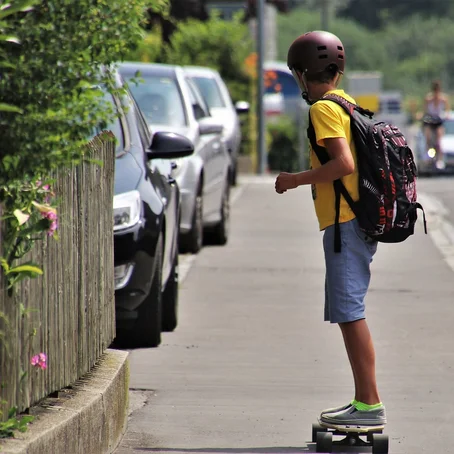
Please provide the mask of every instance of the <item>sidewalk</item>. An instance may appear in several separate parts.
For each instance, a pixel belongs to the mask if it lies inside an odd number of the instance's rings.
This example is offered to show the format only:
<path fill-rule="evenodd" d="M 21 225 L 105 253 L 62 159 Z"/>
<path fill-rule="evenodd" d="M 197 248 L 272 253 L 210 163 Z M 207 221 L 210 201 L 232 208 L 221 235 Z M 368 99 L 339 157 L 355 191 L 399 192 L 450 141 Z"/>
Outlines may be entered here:
<path fill-rule="evenodd" d="M 150 391 L 150 403 L 132 415 L 127 434 L 117 454 L 138 452 L 283 453 L 315 452 L 315 446 L 310 442 L 311 427 L 321 409 L 346 402 L 353 397 L 352 377 L 338 327 L 323 322 L 324 265 L 321 241 L 308 187 L 280 195 L 274 193 L 274 177 L 250 177 L 242 180 L 245 189 L 233 208 L 231 238 L 227 246 L 205 248 L 195 261 L 183 285 L 180 303 L 180 325 L 176 332 L 165 336 L 163 345 L 157 350 L 139 350 L 130 355 L 132 388 Z M 400 245 L 380 245 L 372 269 L 373 276 L 366 306 L 369 322 L 375 341 L 380 392 L 388 411 L 387 433 L 390 438 L 390 452 L 394 454 L 454 453 L 450 437 L 454 406 L 452 387 L 454 382 L 453 274 L 419 224 L 416 235 Z"/>

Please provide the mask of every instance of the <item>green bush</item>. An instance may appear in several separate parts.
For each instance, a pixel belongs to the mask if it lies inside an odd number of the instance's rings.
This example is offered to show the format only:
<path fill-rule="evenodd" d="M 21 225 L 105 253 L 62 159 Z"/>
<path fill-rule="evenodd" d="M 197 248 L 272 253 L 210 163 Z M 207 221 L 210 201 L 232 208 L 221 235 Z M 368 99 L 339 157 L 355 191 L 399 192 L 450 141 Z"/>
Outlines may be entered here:
<path fill-rule="evenodd" d="M 164 46 L 162 56 L 158 61 L 165 63 L 183 65 L 192 65 L 208 67 L 218 70 L 221 76 L 226 83 L 233 101 L 245 100 L 251 102 L 251 110 L 249 115 L 243 115 L 242 128 L 243 139 L 240 153 L 247 154 L 256 147 L 256 141 L 255 134 L 251 134 L 251 125 L 255 125 L 254 95 L 253 84 L 255 83 L 248 70 L 246 61 L 251 54 L 253 47 L 248 28 L 241 20 L 241 15 L 237 15 L 231 20 L 227 21 L 220 18 L 218 14 L 212 14 L 206 22 L 193 19 L 178 23 L 178 28 L 171 36 L 170 43 Z"/>
<path fill-rule="evenodd" d="M 33 4 L 37 3 L 38 0 L 21 0 L 14 3 L 0 3 L 0 45 L 4 45 L 8 43 L 14 43 L 19 44 L 18 38 L 8 32 L 11 30 L 10 23 L 6 20 L 12 15 L 29 11 L 33 8 Z M 17 107 L 7 103 L 0 102 L 0 112 L 10 112 L 21 113 L 21 110 Z M 0 47 L 0 68 L 8 67 L 11 64 L 6 60 L 7 55 L 5 51 L 4 47 Z"/>
<path fill-rule="evenodd" d="M 252 44 L 248 28 L 241 20 L 240 14 L 228 21 L 221 19 L 218 14 L 212 14 L 207 22 L 192 19 L 179 23 L 176 31 L 172 34 L 169 45 L 165 45 L 161 62 L 165 63 L 183 65 L 195 65 L 209 67 L 218 70 L 228 86 L 232 99 L 236 101 L 248 98 L 249 90 L 249 78 L 245 68 L 245 61 L 252 49 Z"/>
<path fill-rule="evenodd" d="M 274 171 L 296 172 L 300 170 L 299 153 L 298 141 L 299 141 L 297 125 L 290 117 L 283 115 L 267 124 L 267 133 L 269 136 L 268 140 L 270 144 L 268 154 L 268 164 L 269 170 Z"/>
<path fill-rule="evenodd" d="M 127 55 L 126 60 L 131 61 L 136 61 L 146 63 L 151 63 L 156 62 L 159 58 L 161 52 L 162 46 L 162 41 L 161 32 L 159 29 L 145 34 L 143 38 L 133 50 Z"/>
<path fill-rule="evenodd" d="M 109 114 L 100 100 L 102 93 L 92 88 L 102 83 L 111 84 L 108 71 L 101 76 L 100 68 L 122 59 L 132 46 L 142 38 L 141 24 L 147 0 L 80 0 L 73 2 L 62 0 L 44 0 L 21 19 L 12 19 L 11 25 L 22 45 L 8 43 L 5 49 L 7 62 L 12 66 L 4 68 L 0 83 L 1 100 L 22 109 L 23 115 L 5 114 L 1 117 L 2 140 L 0 144 L 0 180 L 3 184 L 12 177 L 47 172 L 52 168 L 69 163 L 80 155 L 82 145 Z"/>
<path fill-rule="evenodd" d="M 36 0 L 34 10 L 25 9 L 27 1 L 13 0 L 10 9 L 24 11 L 20 14 L 11 15 L 0 23 L 3 34 L 13 31 L 17 39 L 3 44 L 0 56 L 3 64 L 0 82 L 0 98 L 4 104 L 15 106 L 16 111 L 2 112 L 0 123 L 2 138 L 0 142 L 0 198 L 5 226 L 3 253 L 1 264 L 6 275 L 13 273 L 12 262 L 25 254 L 40 234 L 57 225 L 56 212 L 50 205 L 47 177 L 52 170 L 77 163 L 85 158 L 86 144 L 96 130 L 107 123 L 115 113 L 106 107 L 99 85 L 103 84 L 113 90 L 111 73 L 107 70 L 101 71 L 123 58 L 142 38 L 142 23 L 146 6 L 163 4 L 163 0 L 79 0 L 75 2 L 64 0 Z M 38 275 L 38 267 L 25 270 L 32 277 Z M 44 218 L 35 224 L 29 225 L 40 217 Z"/>

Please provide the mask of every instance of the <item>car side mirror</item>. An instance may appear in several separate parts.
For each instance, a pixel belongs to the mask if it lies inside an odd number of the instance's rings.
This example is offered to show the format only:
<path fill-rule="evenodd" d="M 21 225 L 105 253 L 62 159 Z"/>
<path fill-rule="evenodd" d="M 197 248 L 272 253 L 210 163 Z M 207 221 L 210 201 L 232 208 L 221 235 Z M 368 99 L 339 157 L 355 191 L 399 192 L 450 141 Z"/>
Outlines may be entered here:
<path fill-rule="evenodd" d="M 239 101 L 235 103 L 235 109 L 238 114 L 241 114 L 248 113 L 250 109 L 250 105 L 248 102 L 244 101 Z"/>
<path fill-rule="evenodd" d="M 198 123 L 199 123 L 199 131 L 200 135 L 217 134 L 221 134 L 223 131 L 224 127 L 222 123 L 219 123 L 219 120 L 217 120 L 211 117 L 205 117 L 201 119 L 200 119 Z"/>
<path fill-rule="evenodd" d="M 194 145 L 189 139 L 182 135 L 171 132 L 158 131 L 154 134 L 152 140 L 151 145 L 147 153 L 148 159 L 173 159 L 185 157 L 191 155 L 194 151 Z"/>

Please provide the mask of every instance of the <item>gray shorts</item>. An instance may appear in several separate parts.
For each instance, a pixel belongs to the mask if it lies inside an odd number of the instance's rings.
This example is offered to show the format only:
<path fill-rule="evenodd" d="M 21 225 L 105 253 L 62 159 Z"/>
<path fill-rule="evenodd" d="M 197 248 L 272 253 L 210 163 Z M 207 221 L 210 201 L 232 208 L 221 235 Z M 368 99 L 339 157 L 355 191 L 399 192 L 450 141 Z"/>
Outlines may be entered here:
<path fill-rule="evenodd" d="M 377 242 L 368 237 L 360 230 L 357 219 L 340 224 L 341 234 L 341 253 L 334 253 L 334 225 L 325 229 L 323 239 L 326 266 L 325 289 L 325 320 L 334 323 L 344 323 L 359 320 L 365 318 L 365 310 L 364 299 L 370 283 L 370 265 L 377 248 Z"/>

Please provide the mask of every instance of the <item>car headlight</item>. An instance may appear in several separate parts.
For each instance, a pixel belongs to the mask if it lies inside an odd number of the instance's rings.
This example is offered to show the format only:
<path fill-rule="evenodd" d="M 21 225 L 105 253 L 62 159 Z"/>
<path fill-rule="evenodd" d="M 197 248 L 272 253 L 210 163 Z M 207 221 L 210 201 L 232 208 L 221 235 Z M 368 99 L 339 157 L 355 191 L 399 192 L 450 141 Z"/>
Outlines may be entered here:
<path fill-rule="evenodd" d="M 114 267 L 115 290 L 119 290 L 125 287 L 128 283 L 134 269 L 134 263 L 126 263 L 128 264 L 119 265 Z"/>
<path fill-rule="evenodd" d="M 427 154 L 430 158 L 434 158 L 436 155 L 436 150 L 434 148 L 430 148 L 427 152 Z"/>
<path fill-rule="evenodd" d="M 137 190 L 132 191 L 114 196 L 113 206 L 114 216 L 114 231 L 125 229 L 133 226 L 139 222 L 141 213 L 141 201 L 140 194 Z"/>

